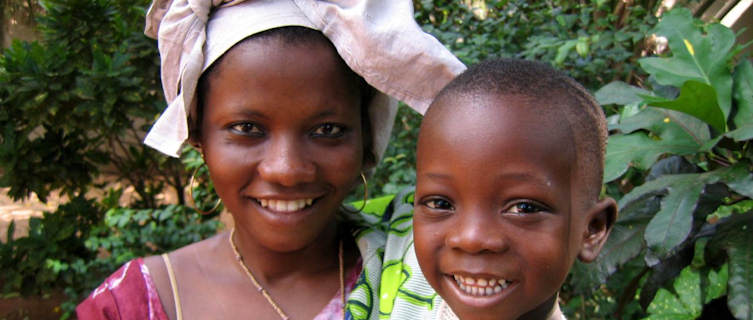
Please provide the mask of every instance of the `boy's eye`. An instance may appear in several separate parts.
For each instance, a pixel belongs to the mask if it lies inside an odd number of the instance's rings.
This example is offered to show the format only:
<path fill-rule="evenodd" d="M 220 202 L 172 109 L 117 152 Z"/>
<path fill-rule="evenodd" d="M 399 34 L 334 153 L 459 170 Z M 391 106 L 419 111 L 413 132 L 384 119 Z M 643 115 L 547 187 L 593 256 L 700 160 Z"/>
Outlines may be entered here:
<path fill-rule="evenodd" d="M 263 133 L 262 129 L 257 125 L 253 123 L 245 122 L 243 123 L 239 123 L 231 125 L 230 128 L 233 132 L 243 135 L 252 135 L 250 136 L 262 135 Z"/>
<path fill-rule="evenodd" d="M 539 205 L 532 202 L 519 202 L 510 207 L 507 212 L 519 214 L 526 214 L 547 211 L 546 207 Z"/>
<path fill-rule="evenodd" d="M 424 202 L 424 205 L 432 209 L 441 210 L 453 210 L 453 208 L 452 204 L 448 201 L 440 198 L 441 199 L 431 199 Z"/>
<path fill-rule="evenodd" d="M 328 137 L 338 137 L 342 135 L 345 130 L 343 126 L 331 123 L 326 123 L 321 125 L 314 129 L 315 130 L 311 133 L 315 136 Z"/>

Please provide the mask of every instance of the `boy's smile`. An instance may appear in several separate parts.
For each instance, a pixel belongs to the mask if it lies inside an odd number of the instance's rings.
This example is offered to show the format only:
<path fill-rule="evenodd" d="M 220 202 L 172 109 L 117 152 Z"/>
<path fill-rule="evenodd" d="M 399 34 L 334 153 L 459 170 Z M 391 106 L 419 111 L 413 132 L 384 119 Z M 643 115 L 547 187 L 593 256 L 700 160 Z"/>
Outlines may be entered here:
<path fill-rule="evenodd" d="M 575 159 L 572 134 L 565 120 L 556 116 L 556 109 L 541 105 L 538 99 L 515 95 L 500 96 L 490 93 L 445 95 L 432 106 L 435 112 L 427 116 L 428 125 L 421 127 L 417 157 L 417 187 L 415 197 L 414 232 L 416 252 L 422 270 L 428 281 L 447 302 L 461 319 L 499 319 L 544 318 L 552 308 L 557 292 L 582 246 L 588 223 L 578 198 L 577 180 L 572 177 Z"/>

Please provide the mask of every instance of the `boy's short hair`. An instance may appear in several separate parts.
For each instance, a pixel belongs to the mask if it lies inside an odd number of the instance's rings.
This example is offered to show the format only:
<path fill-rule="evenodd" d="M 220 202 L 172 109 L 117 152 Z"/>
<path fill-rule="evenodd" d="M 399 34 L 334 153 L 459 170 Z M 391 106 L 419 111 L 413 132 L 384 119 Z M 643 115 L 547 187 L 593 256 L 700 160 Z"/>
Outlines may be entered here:
<path fill-rule="evenodd" d="M 535 101 L 548 102 L 541 105 L 546 108 L 553 107 L 558 108 L 557 116 L 564 115 L 574 138 L 577 173 L 583 180 L 585 194 L 591 202 L 597 200 L 600 194 L 603 176 L 606 143 L 608 135 L 605 116 L 601 107 L 584 87 L 568 76 L 546 64 L 532 61 L 508 58 L 487 60 L 471 67 L 457 77 L 438 93 L 435 102 L 448 94 L 465 95 L 473 95 L 481 93 L 490 93 L 500 95 L 520 95 L 528 97 Z"/>

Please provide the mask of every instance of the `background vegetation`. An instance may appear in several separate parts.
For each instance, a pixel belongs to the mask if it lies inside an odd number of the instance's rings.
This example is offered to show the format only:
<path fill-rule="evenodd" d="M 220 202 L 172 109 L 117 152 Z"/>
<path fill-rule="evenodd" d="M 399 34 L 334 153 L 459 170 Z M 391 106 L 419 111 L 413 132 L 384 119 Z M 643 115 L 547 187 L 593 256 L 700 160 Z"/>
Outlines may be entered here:
<path fill-rule="evenodd" d="M 686 10 L 674 10 L 657 20 L 657 1 L 476 1 L 415 0 L 416 18 L 425 30 L 435 35 L 467 64 L 491 57 L 514 57 L 543 60 L 565 71 L 595 93 L 608 115 L 610 132 L 604 193 L 619 199 L 621 216 L 600 259 L 594 264 L 576 266 L 561 294 L 566 315 L 575 319 L 617 318 L 692 319 L 707 315 L 753 320 L 753 187 L 751 139 L 753 135 L 753 67 L 739 55 L 734 33 L 720 25 L 698 22 Z M 70 199 L 53 212 L 31 220 L 29 236 L 0 243 L 0 282 L 3 297 L 44 294 L 64 289 L 70 300 L 63 305 L 62 318 L 68 317 L 74 305 L 109 273 L 131 258 L 169 250 L 211 235 L 218 227 L 218 221 L 186 205 L 188 186 L 203 211 L 211 208 L 216 201 L 197 152 L 188 148 L 180 161 L 164 157 L 138 143 L 142 135 L 164 106 L 159 81 L 156 43 L 141 35 L 146 0 L 44 0 L 39 26 L 43 38 L 36 42 L 16 42 L 0 56 L 0 186 L 8 187 L 10 195 L 20 200 L 33 192 L 42 199 L 55 190 Z M 415 183 L 414 150 L 420 116 L 403 107 L 400 111 L 385 159 L 369 182 L 372 196 L 390 194 Z M 657 52 L 654 34 L 667 40 L 669 50 Z M 197 169 L 200 182 L 190 187 L 187 179 Z M 167 192 L 177 195 L 171 205 L 159 196 Z M 129 200 L 122 196 L 126 189 L 136 192 Z"/>

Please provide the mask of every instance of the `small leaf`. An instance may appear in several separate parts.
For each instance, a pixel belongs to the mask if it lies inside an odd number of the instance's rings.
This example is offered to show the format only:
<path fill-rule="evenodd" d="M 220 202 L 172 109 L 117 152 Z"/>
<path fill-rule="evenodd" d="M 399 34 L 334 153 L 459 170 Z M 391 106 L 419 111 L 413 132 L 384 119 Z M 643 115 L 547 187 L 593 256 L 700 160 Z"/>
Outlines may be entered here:
<path fill-rule="evenodd" d="M 727 294 L 727 284 L 729 279 L 728 270 L 728 264 L 724 264 L 718 272 L 713 270 L 710 271 L 708 275 L 708 281 L 705 288 L 704 305 L 715 299 Z"/>
<path fill-rule="evenodd" d="M 588 55 L 589 51 L 589 38 L 584 36 L 578 38 L 575 48 L 577 53 L 582 57 L 584 58 Z"/>
<path fill-rule="evenodd" d="M 599 89 L 594 95 L 597 101 L 602 105 L 614 104 L 625 105 L 641 102 L 643 100 L 639 95 L 650 95 L 650 92 L 644 89 L 630 85 L 621 81 L 613 81 Z"/>
<path fill-rule="evenodd" d="M 690 311 L 690 313 L 696 317 L 700 316 L 702 309 L 701 299 L 700 276 L 699 272 L 695 271 L 691 267 L 687 267 L 682 270 L 679 277 L 674 281 L 674 288 L 686 310 Z"/>
<path fill-rule="evenodd" d="M 570 51 L 576 46 L 577 42 L 577 40 L 568 40 L 562 45 L 558 48 L 556 57 L 555 57 L 554 61 L 556 65 L 562 65 Z"/>
<path fill-rule="evenodd" d="M 676 296 L 667 290 L 662 288 L 657 293 L 654 299 L 648 307 L 649 317 L 645 318 L 645 320 L 670 320 L 668 319 L 677 320 L 694 320 L 696 317 L 692 314 L 690 310 L 686 310 L 684 306 Z"/>

